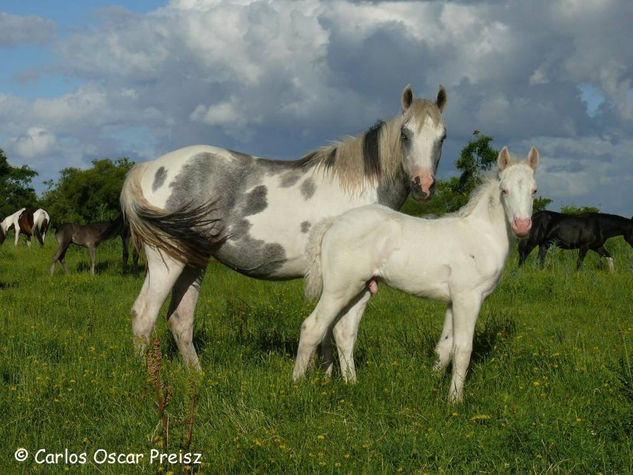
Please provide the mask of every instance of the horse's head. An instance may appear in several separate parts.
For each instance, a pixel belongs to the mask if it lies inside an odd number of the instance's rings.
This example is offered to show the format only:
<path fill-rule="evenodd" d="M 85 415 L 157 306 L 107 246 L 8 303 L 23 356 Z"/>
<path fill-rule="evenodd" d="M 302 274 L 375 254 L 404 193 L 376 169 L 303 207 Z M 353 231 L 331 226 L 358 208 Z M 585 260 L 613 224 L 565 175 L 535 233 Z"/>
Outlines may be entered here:
<path fill-rule="evenodd" d="M 499 183 L 502 202 L 508 222 L 514 234 L 518 237 L 526 237 L 532 226 L 531 218 L 533 205 L 533 199 L 537 189 L 533 171 L 538 167 L 540 159 L 538 151 L 532 146 L 526 161 L 518 162 L 513 162 L 507 147 L 504 147 L 499 154 L 497 162 L 499 169 Z"/>
<path fill-rule="evenodd" d="M 443 121 L 442 112 L 446 104 L 447 97 L 445 89 L 440 86 L 435 102 L 413 97 L 412 87 L 408 84 L 403 91 L 401 100 L 402 104 L 403 114 L 400 138 L 402 145 L 404 168 L 411 180 L 411 192 L 415 199 L 425 200 L 431 197 L 435 188 L 435 173 L 440 159 L 443 141 L 446 137 L 446 128 Z"/>

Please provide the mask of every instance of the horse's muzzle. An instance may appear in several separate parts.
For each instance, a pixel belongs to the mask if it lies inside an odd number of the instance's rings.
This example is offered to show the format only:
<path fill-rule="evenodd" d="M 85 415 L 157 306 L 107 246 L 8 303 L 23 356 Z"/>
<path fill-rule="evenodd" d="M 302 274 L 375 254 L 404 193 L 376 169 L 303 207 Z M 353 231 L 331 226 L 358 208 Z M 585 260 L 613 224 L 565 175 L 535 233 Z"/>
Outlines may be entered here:
<path fill-rule="evenodd" d="M 419 201 L 425 201 L 429 199 L 433 196 L 435 189 L 435 179 L 431 176 L 426 175 L 421 177 L 417 176 L 413 178 L 410 184 L 410 188 L 413 198 Z"/>
<path fill-rule="evenodd" d="M 512 225 L 512 229 L 516 236 L 523 237 L 527 236 L 532 226 L 532 222 L 531 218 L 524 219 L 514 218 Z"/>

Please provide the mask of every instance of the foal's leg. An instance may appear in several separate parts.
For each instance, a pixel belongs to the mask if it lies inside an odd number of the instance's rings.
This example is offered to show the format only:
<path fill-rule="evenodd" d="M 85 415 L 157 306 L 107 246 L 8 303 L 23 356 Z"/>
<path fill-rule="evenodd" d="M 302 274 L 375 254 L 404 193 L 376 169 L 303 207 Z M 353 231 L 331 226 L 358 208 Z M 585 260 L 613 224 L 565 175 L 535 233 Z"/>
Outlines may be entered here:
<path fill-rule="evenodd" d="M 480 293 L 457 294 L 453 299 L 452 303 L 454 344 L 453 347 L 453 368 L 448 399 L 450 403 L 463 402 L 463 388 L 472 350 L 475 326 L 481 305 L 482 297 Z"/>
<path fill-rule="evenodd" d="M 66 274 L 68 274 L 68 271 L 65 265 L 64 261 L 66 252 L 68 247 L 71 243 L 58 242 L 58 248 L 54 254 L 52 260 L 50 270 L 50 275 L 53 276 L 55 268 L 56 261 L 60 260 L 60 263 Z"/>
<path fill-rule="evenodd" d="M 596 252 L 607 260 L 609 266 L 610 272 L 614 272 L 614 266 L 613 259 L 609 252 L 603 247 L 605 246 L 601 246 L 593 250 Z"/>
<path fill-rule="evenodd" d="M 351 292 L 347 291 L 333 293 L 323 292 L 320 299 L 311 315 L 304 321 L 301 327 L 301 333 L 293 375 L 293 378 L 296 380 L 304 376 L 309 363 L 316 348 L 322 341 L 336 317 L 351 300 L 358 290 L 355 290 Z"/>
<path fill-rule="evenodd" d="M 205 273 L 205 269 L 191 267 L 187 266 L 177 280 L 173 289 L 172 296 L 168 313 L 168 324 L 183 358 L 187 364 L 197 370 L 201 370 L 197 354 L 192 341 L 193 336 L 194 318 L 194 313 L 199 294 L 201 284 Z"/>
<path fill-rule="evenodd" d="M 439 373 L 445 370 L 449 363 L 452 355 L 454 341 L 453 340 L 453 314 L 451 305 L 450 303 L 445 312 L 445 319 L 440 339 L 435 350 L 438 356 L 438 358 L 433 368 L 434 371 Z"/>
<path fill-rule="evenodd" d="M 355 366 L 353 356 L 353 350 L 357 337 L 359 324 L 371 295 L 370 290 L 364 290 L 357 298 L 334 326 L 333 333 L 336 342 L 339 358 L 339 362 L 343 379 L 347 382 L 356 382 L 356 377 Z"/>
<path fill-rule="evenodd" d="M 145 251 L 147 262 L 147 274 L 141 290 L 131 310 L 132 318 L 132 326 L 135 348 L 139 355 L 144 356 L 149 340 L 149 336 L 162 305 L 184 268 L 184 264 L 163 253 L 155 248 L 145 245 Z"/>
<path fill-rule="evenodd" d="M 90 271 L 91 275 L 95 275 L 96 252 L 96 245 L 89 245 L 88 248 L 90 256 L 91 265 L 90 267 Z"/>

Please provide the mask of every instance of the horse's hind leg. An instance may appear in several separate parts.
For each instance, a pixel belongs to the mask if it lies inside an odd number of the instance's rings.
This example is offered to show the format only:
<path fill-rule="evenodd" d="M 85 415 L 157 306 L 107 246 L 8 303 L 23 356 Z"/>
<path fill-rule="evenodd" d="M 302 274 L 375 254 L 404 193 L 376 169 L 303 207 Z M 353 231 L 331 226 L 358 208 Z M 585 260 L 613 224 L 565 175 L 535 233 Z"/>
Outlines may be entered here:
<path fill-rule="evenodd" d="M 336 342 L 339 358 L 339 362 L 343 379 L 348 382 L 356 382 L 356 377 L 355 366 L 353 356 L 353 351 L 357 337 L 359 324 L 371 295 L 370 291 L 364 290 L 352 304 L 335 325 L 333 329 L 333 335 Z"/>
<path fill-rule="evenodd" d="M 90 271 L 91 275 L 95 274 L 96 254 L 96 245 L 90 245 L 92 246 L 88 246 L 88 248 L 90 256 L 90 263 L 91 261 L 90 267 Z"/>
<path fill-rule="evenodd" d="M 344 293 L 331 293 L 324 291 L 317 305 L 312 313 L 303 323 L 301 327 L 301 332 L 295 365 L 292 377 L 296 380 L 304 376 L 310 361 L 317 346 L 322 342 L 334 320 L 347 304 L 351 301 L 354 294 Z"/>
<path fill-rule="evenodd" d="M 194 313 L 199 294 L 201 284 L 204 276 L 205 270 L 200 268 L 186 267 L 176 282 L 172 294 L 169 311 L 168 324 L 183 358 L 186 363 L 197 370 L 201 370 L 198 358 L 193 342 Z"/>
<path fill-rule="evenodd" d="M 184 264 L 152 247 L 145 246 L 145 252 L 147 260 L 147 274 L 141 290 L 131 310 L 132 318 L 132 326 L 135 348 L 139 355 L 144 356 L 148 344 L 150 334 L 162 305 L 184 268 Z"/>
<path fill-rule="evenodd" d="M 58 259 L 62 267 L 66 274 L 69 274 L 65 264 L 65 255 L 67 250 L 70 243 L 64 243 L 63 241 L 58 243 L 58 248 L 54 254 L 52 260 L 50 270 L 50 275 L 52 276 L 54 275 L 55 265 Z"/>
<path fill-rule="evenodd" d="M 603 247 L 605 246 L 601 246 L 592 250 L 596 252 L 607 260 L 609 267 L 610 272 L 614 272 L 614 266 L 613 259 L 609 252 Z"/>

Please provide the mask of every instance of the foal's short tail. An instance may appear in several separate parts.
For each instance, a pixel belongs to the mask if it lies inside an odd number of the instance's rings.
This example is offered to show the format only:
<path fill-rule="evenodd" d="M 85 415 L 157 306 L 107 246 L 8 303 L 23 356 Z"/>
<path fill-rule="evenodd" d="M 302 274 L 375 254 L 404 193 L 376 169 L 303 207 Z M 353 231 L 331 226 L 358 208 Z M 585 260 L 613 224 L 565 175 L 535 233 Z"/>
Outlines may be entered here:
<path fill-rule="evenodd" d="M 125 222 L 129 225 L 135 247 L 138 251 L 142 245 L 147 244 L 165 252 L 178 261 L 197 267 L 205 267 L 208 263 L 212 249 L 223 242 L 220 218 L 211 217 L 215 214 L 215 202 L 208 202 L 195 207 L 192 203 L 185 204 L 181 209 L 171 212 L 154 206 L 145 198 L 141 185 L 141 176 L 147 165 L 142 163 L 134 166 L 128 173 L 121 192 L 120 201 L 122 211 Z"/>
<path fill-rule="evenodd" d="M 310 233 L 308 243 L 306 247 L 306 255 L 308 266 L 305 275 L 305 295 L 310 299 L 316 298 L 320 295 L 323 286 L 322 277 L 321 257 L 322 241 L 324 236 L 332 225 L 335 219 L 331 217 L 321 221 L 313 227 Z"/>

